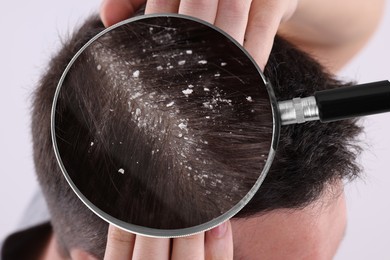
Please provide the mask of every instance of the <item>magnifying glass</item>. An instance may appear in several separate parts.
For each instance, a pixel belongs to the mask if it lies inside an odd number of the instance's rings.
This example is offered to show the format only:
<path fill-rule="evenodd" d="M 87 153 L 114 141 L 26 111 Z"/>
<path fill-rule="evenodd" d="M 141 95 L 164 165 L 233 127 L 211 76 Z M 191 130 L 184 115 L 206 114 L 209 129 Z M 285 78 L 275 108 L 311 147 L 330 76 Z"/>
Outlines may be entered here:
<path fill-rule="evenodd" d="M 175 237 L 189 235 L 210 229 L 235 215 L 247 204 L 259 188 L 271 166 L 278 142 L 281 125 L 301 123 L 314 120 L 325 122 L 390 111 L 390 82 L 384 81 L 318 92 L 311 97 L 298 97 L 291 100 L 277 101 L 271 85 L 254 61 L 241 45 L 221 30 L 201 20 L 181 15 L 145 15 L 126 20 L 99 33 L 80 49 L 68 64 L 59 82 L 53 102 L 51 127 L 54 150 L 60 167 L 68 183 L 80 199 L 95 213 L 108 222 L 133 233 L 157 237 Z"/>

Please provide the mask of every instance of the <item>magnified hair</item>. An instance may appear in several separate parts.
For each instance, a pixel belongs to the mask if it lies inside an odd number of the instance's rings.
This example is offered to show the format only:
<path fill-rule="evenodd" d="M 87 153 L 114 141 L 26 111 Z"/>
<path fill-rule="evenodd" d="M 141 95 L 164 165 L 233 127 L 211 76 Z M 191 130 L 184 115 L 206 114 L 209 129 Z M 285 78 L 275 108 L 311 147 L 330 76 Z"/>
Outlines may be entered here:
<path fill-rule="evenodd" d="M 271 145 L 273 124 L 270 103 L 261 75 L 246 54 L 226 37 L 202 24 L 181 18 L 154 17 L 129 23 L 109 31 L 86 48 L 72 65 L 62 85 L 56 106 L 56 137 L 58 149 L 64 166 L 72 181 L 89 202 L 110 216 L 128 223 L 158 229 L 176 229 L 192 227 L 208 222 L 224 214 L 241 201 L 252 188 L 262 173 Z"/>

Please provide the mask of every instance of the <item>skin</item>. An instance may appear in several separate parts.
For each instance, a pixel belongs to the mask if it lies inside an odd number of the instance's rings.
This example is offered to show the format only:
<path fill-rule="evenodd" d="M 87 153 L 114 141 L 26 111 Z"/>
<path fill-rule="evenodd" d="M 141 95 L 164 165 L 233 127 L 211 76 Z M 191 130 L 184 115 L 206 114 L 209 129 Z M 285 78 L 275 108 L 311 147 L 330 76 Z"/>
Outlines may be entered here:
<path fill-rule="evenodd" d="M 234 259 L 264 259 L 283 260 L 287 259 L 318 260 L 322 260 L 333 259 L 344 236 L 347 222 L 345 199 L 341 183 L 338 183 L 331 191 L 327 191 L 319 200 L 305 208 L 298 210 L 291 210 L 283 209 L 274 211 L 261 216 L 247 219 L 232 220 L 234 245 Z M 339 190 L 334 194 L 335 189 Z"/>
<path fill-rule="evenodd" d="M 246 48 L 262 69 L 265 65 L 272 47 L 274 36 L 279 33 L 303 50 L 309 53 L 333 73 L 337 71 L 363 47 L 377 26 L 383 9 L 384 0 L 367 1 L 363 0 L 299 0 L 173 0 L 148 0 L 146 6 L 146 14 L 159 13 L 178 13 L 192 16 L 210 22 L 228 33 Z M 345 200 L 341 181 L 333 184 L 317 201 L 302 209 L 294 210 L 278 210 L 247 219 L 231 220 L 207 232 L 187 237 L 174 239 L 157 239 L 131 234 L 111 225 L 109 229 L 105 259 L 234 259 L 328 259 L 333 259 L 345 231 L 346 219 Z M 101 7 L 101 17 L 106 27 L 131 16 L 146 0 L 104 0 Z M 43 254 L 41 259 L 62 259 L 57 253 L 54 234 Z M 71 252 L 72 259 L 94 259 L 91 255 L 75 247 Z"/>

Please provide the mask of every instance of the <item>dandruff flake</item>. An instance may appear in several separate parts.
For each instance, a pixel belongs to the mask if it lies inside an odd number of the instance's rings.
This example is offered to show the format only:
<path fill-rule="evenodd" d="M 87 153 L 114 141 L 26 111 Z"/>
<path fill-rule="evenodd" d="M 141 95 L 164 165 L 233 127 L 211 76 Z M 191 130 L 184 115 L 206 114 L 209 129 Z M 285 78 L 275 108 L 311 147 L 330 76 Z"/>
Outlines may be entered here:
<path fill-rule="evenodd" d="M 133 72 L 133 76 L 134 78 L 138 78 L 140 74 L 140 72 L 141 71 L 137 70 Z"/>
<path fill-rule="evenodd" d="M 181 129 L 183 129 L 187 128 L 187 125 L 183 123 L 181 123 L 177 126 Z"/>
<path fill-rule="evenodd" d="M 170 107 L 174 105 L 174 101 L 171 102 L 166 105 L 166 107 Z"/>
<path fill-rule="evenodd" d="M 118 173 L 124 174 L 124 172 L 125 172 L 123 168 L 120 168 L 118 171 Z"/>
<path fill-rule="evenodd" d="M 136 115 L 138 118 L 141 114 L 141 111 L 138 107 L 136 110 Z"/>
<path fill-rule="evenodd" d="M 186 96 L 192 94 L 193 93 L 193 89 L 187 88 L 187 89 L 182 91 L 182 93 L 186 95 Z"/>

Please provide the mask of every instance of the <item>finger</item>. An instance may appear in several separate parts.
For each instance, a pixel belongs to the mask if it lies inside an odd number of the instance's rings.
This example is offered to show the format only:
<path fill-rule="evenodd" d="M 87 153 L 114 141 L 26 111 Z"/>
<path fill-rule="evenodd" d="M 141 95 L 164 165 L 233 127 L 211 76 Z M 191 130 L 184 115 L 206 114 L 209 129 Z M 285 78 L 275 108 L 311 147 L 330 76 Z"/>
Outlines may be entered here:
<path fill-rule="evenodd" d="M 115 259 L 131 259 L 132 254 L 135 240 L 135 235 L 120 229 L 110 224 L 108 231 L 107 242 L 105 254 L 104 259 L 108 260 Z"/>
<path fill-rule="evenodd" d="M 172 249 L 172 260 L 191 259 L 204 259 L 204 233 L 194 235 L 180 238 L 176 238 L 173 240 Z"/>
<path fill-rule="evenodd" d="M 233 259 L 233 241 L 232 230 L 230 222 L 226 220 L 226 222 L 207 232 L 206 231 L 205 244 L 205 259 L 209 260 L 226 259 Z"/>
<path fill-rule="evenodd" d="M 245 38 L 244 46 L 246 50 L 250 53 L 261 69 L 264 69 L 266 63 L 268 59 L 273 44 L 274 38 L 283 16 L 283 12 L 278 2 L 280 1 L 259 1 L 253 0 L 251 8 L 249 15 L 248 23 Z"/>
<path fill-rule="evenodd" d="M 107 27 L 126 19 L 132 16 L 147 0 L 103 0 L 100 10 L 100 14 L 103 24 Z"/>
<path fill-rule="evenodd" d="M 249 12 L 252 0 L 242 0 L 238 1 L 236 0 L 220 0 L 218 4 L 218 10 L 216 16 L 215 25 L 227 33 L 231 36 L 241 44 L 243 44 L 246 29 L 248 21 Z"/>
<path fill-rule="evenodd" d="M 177 13 L 179 8 L 180 0 L 148 0 L 147 3 L 145 11 L 145 14 L 160 13 Z"/>
<path fill-rule="evenodd" d="M 134 245 L 133 256 L 132 260 L 142 260 L 146 259 L 151 260 L 162 260 L 169 259 L 170 249 L 170 239 L 166 238 L 154 238 L 137 235 L 136 240 Z"/>
<path fill-rule="evenodd" d="M 208 22 L 213 24 L 215 20 L 216 15 L 218 6 L 218 0 L 184 0 L 180 2 L 179 13 L 182 14 L 192 16 Z"/>

